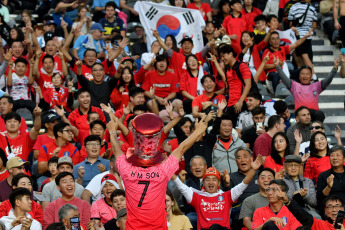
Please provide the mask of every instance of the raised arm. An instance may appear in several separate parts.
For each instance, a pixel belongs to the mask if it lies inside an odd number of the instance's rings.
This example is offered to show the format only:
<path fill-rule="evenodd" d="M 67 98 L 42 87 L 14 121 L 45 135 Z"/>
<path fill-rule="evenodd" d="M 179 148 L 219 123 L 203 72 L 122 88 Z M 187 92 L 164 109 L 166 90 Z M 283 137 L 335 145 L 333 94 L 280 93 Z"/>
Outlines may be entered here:
<path fill-rule="evenodd" d="M 168 124 L 164 126 L 163 132 L 166 134 L 168 134 L 173 127 L 178 124 L 180 120 L 184 117 L 185 113 L 183 109 L 183 108 L 182 104 L 178 111 L 179 115 L 179 116 L 172 119 Z M 167 104 L 165 106 L 167 111 L 168 111 L 170 117 L 170 114 L 172 114 L 172 106 L 171 102 L 167 102 Z"/>
<path fill-rule="evenodd" d="M 278 74 L 284 85 L 290 90 L 291 86 L 291 82 L 290 78 L 287 77 L 281 68 L 280 63 L 280 62 L 279 58 L 275 58 L 273 61 L 273 63 L 276 67 Z"/>
<path fill-rule="evenodd" d="M 227 82 L 225 74 L 223 70 L 219 64 L 217 60 L 216 56 L 210 53 L 209 54 L 211 58 L 211 60 L 214 64 L 216 68 L 219 75 L 221 76 L 226 88 L 227 88 Z"/>
<path fill-rule="evenodd" d="M 159 32 L 156 30 L 152 30 L 153 35 L 157 40 L 162 48 L 166 51 L 167 51 L 171 48 L 167 47 L 167 46 L 163 41 L 159 35 Z"/>
<path fill-rule="evenodd" d="M 305 42 L 305 40 L 311 36 L 312 36 L 313 30 L 312 28 L 311 30 L 309 30 L 307 34 L 302 38 L 298 40 L 294 43 L 290 45 L 289 44 L 289 48 L 290 52 L 296 48 L 298 47 Z"/>
<path fill-rule="evenodd" d="M 340 59 L 334 58 L 334 65 L 330 73 L 328 74 L 326 78 L 324 78 L 321 82 L 321 86 L 324 91 L 328 85 L 331 84 L 332 81 L 334 77 L 338 70 L 338 68 L 340 64 Z"/>
<path fill-rule="evenodd" d="M 10 87 L 12 86 L 12 74 L 13 64 L 14 66 L 13 60 L 11 60 L 8 65 L 9 67 L 9 69 L 7 77 L 7 86 Z"/>
<path fill-rule="evenodd" d="M 178 189 L 182 194 L 185 198 L 188 203 L 191 203 L 193 196 L 193 192 L 191 188 L 186 185 L 175 175 L 173 175 L 171 179 L 173 180 L 175 184 Z"/>
<path fill-rule="evenodd" d="M 33 71 L 34 61 L 35 63 L 34 58 L 33 56 L 29 61 L 30 65 L 30 67 L 28 79 L 28 84 L 31 85 L 34 83 Z"/>
<path fill-rule="evenodd" d="M 178 162 L 182 157 L 185 152 L 192 146 L 200 135 L 204 133 L 207 128 L 207 123 L 204 122 L 204 121 L 206 117 L 205 115 L 199 122 L 196 119 L 195 126 L 195 131 L 184 141 L 172 152 L 172 156 L 173 155 L 177 158 Z"/>
<path fill-rule="evenodd" d="M 41 128 L 41 115 L 42 111 L 40 107 L 39 109 L 37 102 L 36 104 L 36 107 L 33 112 L 35 116 L 34 122 L 34 126 L 33 127 L 30 131 L 30 136 L 31 140 L 36 140 L 38 135 Z"/>
<path fill-rule="evenodd" d="M 338 18 L 339 4 L 339 0 L 334 0 L 333 7 L 333 12 L 334 26 L 336 30 L 340 30 L 341 28 L 341 26 L 339 22 L 338 23 Z"/>
<path fill-rule="evenodd" d="M 122 150 L 117 138 L 117 132 L 116 132 L 118 127 L 118 123 L 112 118 L 110 122 L 107 124 L 107 128 L 110 134 L 110 139 L 111 147 L 115 157 L 115 161 L 123 154 Z"/>
<path fill-rule="evenodd" d="M 39 68 L 39 63 L 40 57 L 41 57 L 43 52 L 41 51 L 43 50 L 40 50 L 36 51 L 36 57 L 35 62 L 33 68 L 33 76 L 37 79 L 41 78 L 40 77 Z"/>
<path fill-rule="evenodd" d="M 269 62 L 269 53 L 267 53 L 267 54 L 263 59 L 260 66 L 259 67 L 254 77 L 253 77 L 255 82 L 258 83 L 259 79 L 259 78 L 261 74 L 264 69 L 264 68 L 266 64 L 268 60 Z"/>

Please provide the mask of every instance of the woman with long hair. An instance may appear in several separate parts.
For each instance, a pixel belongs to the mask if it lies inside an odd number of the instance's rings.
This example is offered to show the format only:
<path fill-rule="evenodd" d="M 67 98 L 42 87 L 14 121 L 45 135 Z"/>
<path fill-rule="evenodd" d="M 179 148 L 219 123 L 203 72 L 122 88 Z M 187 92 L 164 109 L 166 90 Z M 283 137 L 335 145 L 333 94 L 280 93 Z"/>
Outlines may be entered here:
<path fill-rule="evenodd" d="M 189 220 L 186 216 L 182 214 L 178 207 L 177 202 L 172 194 L 168 189 L 166 192 L 166 207 L 167 213 L 168 229 L 171 230 L 184 230 L 191 229 L 193 228 Z"/>
<path fill-rule="evenodd" d="M 284 132 L 279 132 L 274 135 L 272 139 L 271 146 L 272 151 L 270 156 L 266 157 L 264 165 L 265 169 L 267 167 L 278 172 L 283 168 L 284 161 L 286 156 L 290 154 L 289 144 L 289 140 Z"/>
<path fill-rule="evenodd" d="M 80 32 L 75 37 L 89 33 L 91 25 L 92 25 L 91 16 L 86 14 L 91 13 L 86 5 L 80 5 L 78 8 L 78 15 L 72 26 L 73 29 L 77 28 L 77 32 L 79 28 L 80 30 Z"/>
<path fill-rule="evenodd" d="M 263 41 L 262 40 L 259 44 L 255 44 L 254 37 L 253 33 L 248 31 L 243 31 L 241 36 L 240 45 L 241 52 L 239 52 L 238 59 L 243 62 L 247 64 L 250 69 L 252 76 L 255 76 L 261 64 L 260 52 L 265 48 L 267 47 L 269 38 L 270 38 L 271 32 L 274 30 L 269 30 L 266 35 Z M 266 80 L 266 76 L 264 70 L 259 76 L 255 81 L 258 82 L 258 80 L 264 81 Z"/>
<path fill-rule="evenodd" d="M 169 0 L 170 5 L 173 6 L 183 8 L 187 8 L 187 6 L 185 2 L 185 0 Z"/>
<path fill-rule="evenodd" d="M 310 157 L 306 163 L 304 173 L 304 177 L 308 178 L 312 180 L 316 183 L 319 175 L 322 172 L 329 170 L 331 167 L 329 157 L 329 148 L 327 138 L 325 134 L 321 131 L 316 131 L 318 132 L 313 133 L 310 140 L 310 144 L 309 148 L 310 152 Z"/>
<path fill-rule="evenodd" d="M 121 73 L 121 74 L 118 85 L 115 87 L 110 97 L 110 99 L 114 106 L 118 109 L 122 108 L 123 106 L 127 107 L 129 100 L 129 89 L 136 86 L 135 85 L 134 76 L 132 70 L 127 66 L 126 66 Z"/>
<path fill-rule="evenodd" d="M 191 113 L 192 111 L 192 103 L 195 97 L 202 94 L 204 90 L 204 89 L 201 83 L 201 78 L 205 75 L 207 74 L 199 63 L 197 58 L 195 54 L 191 54 L 186 57 L 186 61 L 187 71 L 183 73 L 180 79 L 180 87 L 181 93 L 184 98 L 183 102 L 184 108 L 187 114 Z"/>
<path fill-rule="evenodd" d="M 165 41 L 164 41 L 168 48 L 171 48 L 173 51 L 178 52 L 179 52 L 179 50 L 177 46 L 177 42 L 175 37 L 173 35 L 169 34 L 165 37 Z"/>
<path fill-rule="evenodd" d="M 34 28 L 34 27 L 36 24 L 36 22 L 32 19 L 32 15 L 30 11 L 28 9 L 24 9 L 21 14 L 21 18 L 22 20 L 18 27 L 21 28 L 28 26 Z"/>

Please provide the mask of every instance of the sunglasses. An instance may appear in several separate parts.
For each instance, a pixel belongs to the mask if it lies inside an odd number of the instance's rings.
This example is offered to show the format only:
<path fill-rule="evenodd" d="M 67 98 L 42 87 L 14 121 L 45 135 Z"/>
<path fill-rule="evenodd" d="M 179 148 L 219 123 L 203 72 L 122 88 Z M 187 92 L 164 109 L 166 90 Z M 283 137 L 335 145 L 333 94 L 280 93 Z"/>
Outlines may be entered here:
<path fill-rule="evenodd" d="M 323 129 L 323 127 L 321 126 L 310 126 L 309 128 L 310 130 L 317 129 L 315 130 L 319 129 Z"/>

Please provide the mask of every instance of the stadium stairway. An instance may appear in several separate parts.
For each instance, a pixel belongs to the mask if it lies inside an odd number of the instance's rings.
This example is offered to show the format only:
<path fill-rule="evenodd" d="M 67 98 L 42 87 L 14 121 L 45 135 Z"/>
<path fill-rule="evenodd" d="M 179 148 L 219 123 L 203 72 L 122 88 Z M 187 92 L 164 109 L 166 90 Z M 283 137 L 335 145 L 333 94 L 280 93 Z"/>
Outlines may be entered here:
<path fill-rule="evenodd" d="M 334 130 L 337 124 L 342 131 L 342 141 L 345 145 L 345 122 L 344 101 L 345 83 L 345 79 L 340 78 L 339 72 L 334 78 L 332 82 L 325 91 L 321 93 L 319 100 L 319 108 L 324 112 L 326 116 L 325 123 L 326 132 L 327 136 L 331 138 L 332 145 L 336 143 L 334 136 Z M 331 45 L 330 42 L 325 35 L 323 31 L 319 30 L 316 30 L 316 37 L 315 35 L 312 42 L 313 46 L 313 51 L 314 55 L 313 58 L 314 69 L 317 76 L 320 80 L 326 77 L 333 67 L 334 63 L 334 57 L 339 55 L 341 46 L 339 42 L 335 45 Z"/>

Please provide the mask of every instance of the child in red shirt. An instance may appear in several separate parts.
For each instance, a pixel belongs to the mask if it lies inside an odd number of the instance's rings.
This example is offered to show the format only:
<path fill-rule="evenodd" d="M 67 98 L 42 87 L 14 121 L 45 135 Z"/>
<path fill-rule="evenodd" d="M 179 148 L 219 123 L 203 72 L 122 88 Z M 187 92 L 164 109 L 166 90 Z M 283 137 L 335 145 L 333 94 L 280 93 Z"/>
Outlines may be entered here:
<path fill-rule="evenodd" d="M 193 0 L 193 3 L 189 3 L 186 8 L 199 10 L 202 16 L 205 21 L 212 21 L 212 10 L 209 4 L 207 3 L 202 3 L 202 1 L 200 0 Z"/>

